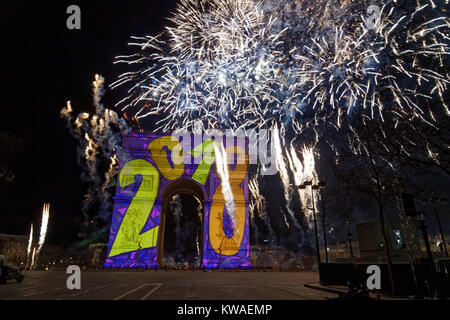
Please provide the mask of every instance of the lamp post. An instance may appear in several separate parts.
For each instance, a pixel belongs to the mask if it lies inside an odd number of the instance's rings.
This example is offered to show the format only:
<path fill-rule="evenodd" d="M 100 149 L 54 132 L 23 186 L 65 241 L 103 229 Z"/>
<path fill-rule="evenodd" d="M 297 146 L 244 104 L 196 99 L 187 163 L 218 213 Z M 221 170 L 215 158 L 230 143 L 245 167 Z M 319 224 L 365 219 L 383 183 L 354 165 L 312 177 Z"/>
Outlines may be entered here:
<path fill-rule="evenodd" d="M 321 192 L 322 212 L 322 222 L 323 236 L 325 251 L 325 263 L 328 264 L 329 258 L 327 240 L 326 224 L 325 211 L 325 207 L 324 192 L 323 192 L 326 186 L 326 182 L 322 181 L 318 184 Z"/>
<path fill-rule="evenodd" d="M 318 235 L 317 224 L 315 207 L 314 190 L 318 190 L 320 186 L 316 185 L 313 185 L 313 181 L 307 181 L 300 185 L 299 188 L 301 190 L 305 190 L 309 186 L 311 187 L 311 191 L 313 207 L 312 208 L 313 212 L 313 216 L 315 233 L 316 253 L 318 266 L 319 276 L 321 272 L 321 266 L 320 268 L 321 262 L 320 253 Z"/>
<path fill-rule="evenodd" d="M 419 224 L 419 228 L 421 229 L 427 253 L 427 255 L 431 270 L 431 280 L 430 295 L 436 288 L 436 269 L 433 258 L 429 241 L 428 236 L 426 222 L 426 216 L 425 212 L 418 212 L 417 216 L 417 220 Z"/>
<path fill-rule="evenodd" d="M 347 237 L 349 244 L 350 253 L 352 258 L 354 257 L 352 245 L 352 234 L 350 230 L 349 230 L 347 234 Z"/>

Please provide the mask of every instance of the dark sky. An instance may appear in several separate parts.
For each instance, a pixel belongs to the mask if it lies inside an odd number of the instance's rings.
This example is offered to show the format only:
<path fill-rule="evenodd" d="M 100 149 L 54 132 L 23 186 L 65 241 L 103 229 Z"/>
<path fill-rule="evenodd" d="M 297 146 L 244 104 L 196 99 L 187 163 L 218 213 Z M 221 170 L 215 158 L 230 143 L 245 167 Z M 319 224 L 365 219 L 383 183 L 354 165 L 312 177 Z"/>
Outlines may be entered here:
<path fill-rule="evenodd" d="M 77 166 L 75 141 L 69 134 L 64 122 L 58 115 L 67 100 L 71 100 L 76 113 L 91 110 L 91 85 L 95 73 L 103 74 L 109 83 L 120 73 L 112 63 L 114 56 L 128 52 L 127 43 L 131 35 L 158 34 L 167 23 L 165 19 L 174 8 L 174 1 L 102 1 L 90 1 L 62 1 L 50 2 L 12 1 L 2 5 L 1 18 L 1 71 L 2 91 L 0 121 L 0 130 L 15 133 L 24 139 L 26 149 L 17 164 L 16 179 L 2 198 L 0 233 L 27 234 L 32 221 L 39 227 L 43 202 L 51 202 L 51 213 L 48 241 L 69 244 L 76 236 L 79 222 L 81 200 L 84 192 L 80 182 L 80 171 Z M 82 29 L 71 31 L 66 28 L 67 7 L 73 4 L 79 5 L 82 12 Z M 113 100 L 114 96 L 108 96 L 106 103 Z"/>

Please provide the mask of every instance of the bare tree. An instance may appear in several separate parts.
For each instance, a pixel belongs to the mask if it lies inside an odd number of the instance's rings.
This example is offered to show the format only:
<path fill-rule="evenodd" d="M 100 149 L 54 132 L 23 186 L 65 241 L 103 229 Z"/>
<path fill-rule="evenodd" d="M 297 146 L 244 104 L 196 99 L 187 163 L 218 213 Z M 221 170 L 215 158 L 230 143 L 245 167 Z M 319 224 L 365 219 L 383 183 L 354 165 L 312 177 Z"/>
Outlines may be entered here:
<path fill-rule="evenodd" d="M 4 250 L 3 254 L 5 255 L 8 262 L 9 263 L 18 266 L 24 265 L 26 264 L 27 256 L 27 246 L 26 242 L 20 241 L 8 241 L 5 245 L 3 249 Z"/>
<path fill-rule="evenodd" d="M 382 156 L 382 152 L 380 151 L 383 147 L 373 136 L 376 129 L 376 123 L 364 120 L 359 128 L 351 128 L 351 133 L 339 156 L 340 166 L 336 171 L 336 175 L 343 188 L 349 190 L 353 190 L 371 197 L 375 200 L 378 206 L 378 212 L 381 228 L 381 232 L 385 243 L 384 247 L 387 261 L 392 293 L 396 293 L 396 288 L 392 262 L 392 257 L 389 238 L 386 232 L 385 213 L 385 205 L 389 202 L 393 200 L 392 194 L 393 179 L 395 179 L 395 171 L 393 165 Z"/>
<path fill-rule="evenodd" d="M 410 115 L 406 113 L 397 113 L 391 120 L 380 123 L 371 123 L 371 139 L 381 147 L 378 151 L 386 160 L 404 169 L 421 169 L 426 168 L 429 172 L 432 168 L 437 174 L 444 173 L 448 177 L 450 174 L 450 117 L 443 112 L 434 114 L 435 121 L 426 121 L 414 115 Z"/>
<path fill-rule="evenodd" d="M 401 227 L 406 240 L 405 244 L 412 264 L 418 253 L 417 246 L 413 240 L 417 238 L 413 221 L 405 216 L 401 201 L 401 194 L 406 190 L 410 191 L 425 174 L 435 174 L 444 173 L 447 179 L 450 172 L 448 162 L 450 158 L 448 116 L 431 123 L 416 115 L 410 115 L 405 112 L 398 112 L 386 121 L 377 121 L 361 116 L 361 121 L 356 127 L 350 127 L 350 133 L 345 136 L 347 141 L 342 142 L 338 159 L 340 164 L 335 169 L 337 178 L 342 187 L 348 190 L 353 190 L 372 197 L 377 202 L 380 222 L 384 240 L 387 244 L 388 239 L 385 226 L 386 204 L 391 203 L 397 203 L 398 212 L 401 223 Z M 392 287 L 392 291 L 395 292 L 390 246 L 386 245 L 385 247 Z M 414 188 L 417 194 L 424 190 L 424 186 L 420 184 Z"/>

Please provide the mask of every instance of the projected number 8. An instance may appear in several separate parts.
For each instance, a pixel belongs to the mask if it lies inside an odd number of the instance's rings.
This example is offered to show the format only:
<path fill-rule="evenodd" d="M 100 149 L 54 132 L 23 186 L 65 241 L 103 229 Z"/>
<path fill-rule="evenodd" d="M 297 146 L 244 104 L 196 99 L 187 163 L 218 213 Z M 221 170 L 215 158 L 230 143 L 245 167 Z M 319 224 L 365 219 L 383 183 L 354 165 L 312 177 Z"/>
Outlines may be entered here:
<path fill-rule="evenodd" d="M 235 155 L 236 150 L 238 157 L 245 156 L 245 164 L 240 164 L 238 163 L 233 171 L 229 169 L 230 184 L 231 186 L 235 202 L 236 212 L 235 211 L 236 222 L 234 226 L 234 233 L 232 238 L 228 238 L 225 233 L 223 224 L 224 220 L 223 216 L 225 208 L 225 201 L 223 200 L 222 187 L 221 185 L 217 188 L 213 198 L 213 203 L 211 208 L 211 212 L 209 224 L 209 229 L 211 244 L 216 253 L 227 256 L 232 256 L 239 252 L 244 234 L 246 219 L 246 211 L 244 190 L 240 186 L 246 177 L 247 176 L 248 156 L 242 148 L 236 147 L 227 147 L 226 150 L 228 156 L 231 154 Z"/>

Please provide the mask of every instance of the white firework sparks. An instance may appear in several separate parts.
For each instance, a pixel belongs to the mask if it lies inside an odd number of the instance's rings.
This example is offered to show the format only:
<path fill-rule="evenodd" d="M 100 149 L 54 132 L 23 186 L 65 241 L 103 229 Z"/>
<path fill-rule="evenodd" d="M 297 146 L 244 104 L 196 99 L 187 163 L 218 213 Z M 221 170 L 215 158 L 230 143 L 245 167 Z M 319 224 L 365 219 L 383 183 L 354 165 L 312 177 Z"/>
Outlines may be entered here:
<path fill-rule="evenodd" d="M 248 188 L 251 195 L 252 200 L 249 206 L 250 211 L 252 216 L 252 221 L 254 221 L 255 213 L 257 213 L 259 218 L 264 221 L 267 227 L 269 232 L 270 240 L 274 240 L 276 238 L 270 219 L 267 212 L 266 203 L 266 199 L 262 194 L 260 190 L 258 180 L 258 176 L 254 176 L 253 178 L 249 180 Z"/>
<path fill-rule="evenodd" d="M 281 71 L 282 53 L 276 49 L 281 45 L 279 38 L 283 32 L 273 33 L 270 28 L 276 19 L 267 19 L 258 4 L 251 0 L 210 0 L 181 0 L 172 21 L 176 27 L 166 29 L 166 41 L 163 36 L 137 38 L 131 45 L 139 47 L 143 50 L 149 49 L 155 52 L 147 56 L 142 54 L 117 57 L 117 62 L 124 62 L 133 65 L 137 63 L 151 63 L 141 71 L 124 73 L 112 87 L 131 83 L 130 95 L 119 103 L 124 112 L 138 110 L 134 114 L 138 119 L 157 114 L 167 114 L 168 117 L 159 122 L 161 130 L 168 131 L 178 128 L 193 128 L 196 120 L 201 120 L 205 128 L 226 128 L 237 129 L 242 127 L 241 122 L 257 124 L 266 121 L 261 113 L 263 99 L 270 104 L 277 102 L 273 91 L 281 82 Z"/>
<path fill-rule="evenodd" d="M 315 167 L 316 167 L 314 151 L 313 147 L 304 146 L 301 150 L 302 161 L 298 155 L 296 149 L 292 144 L 290 150 L 286 150 L 290 170 L 294 178 L 295 186 L 299 186 L 307 182 L 311 182 L 314 184 L 318 184 L 318 178 L 317 173 Z M 311 225 L 311 213 L 312 201 L 316 201 L 312 198 L 310 190 L 304 190 L 300 189 L 298 190 L 301 203 L 303 207 L 303 211 L 308 219 L 308 221 Z"/>
<path fill-rule="evenodd" d="M 30 269 L 31 271 L 33 267 L 35 262 L 36 251 L 36 247 L 34 247 L 33 250 L 31 262 Z"/>
<path fill-rule="evenodd" d="M 171 20 L 175 24 L 159 36 L 135 37 L 131 45 L 141 48 L 139 53 L 127 56 L 118 56 L 116 63 L 145 66 L 139 70 L 122 74 L 112 87 L 128 85 L 130 94 L 118 103 L 123 112 L 131 114 L 137 120 L 153 115 L 162 115 L 163 119 L 158 122 L 158 130 L 169 131 L 179 128 L 193 128 L 196 121 L 201 121 L 204 128 L 273 128 L 275 124 L 300 133 L 307 126 L 328 122 L 340 128 L 344 116 L 361 113 L 383 121 L 386 113 L 394 114 L 405 113 L 427 122 L 433 116 L 421 106 L 420 101 L 438 98 L 441 109 L 450 114 L 444 97 L 449 81 L 448 74 L 444 67 L 449 54 L 449 20 L 445 13 L 445 3 L 441 1 L 417 1 L 415 7 L 399 7 L 395 1 L 382 7 L 379 22 L 375 30 L 370 30 L 364 17 L 369 3 L 363 0 L 351 2 L 293 0 L 289 1 L 223 0 L 181 0 Z"/>
<path fill-rule="evenodd" d="M 37 253 L 38 254 L 40 253 L 45 242 L 46 236 L 47 234 L 48 224 L 50 213 L 50 204 L 44 204 L 41 223 L 40 235 Z"/>
<path fill-rule="evenodd" d="M 226 208 L 229 215 L 234 226 L 236 226 L 236 208 L 232 189 L 229 178 L 228 163 L 228 156 L 226 151 L 222 143 L 214 142 L 215 151 L 216 159 L 216 164 L 217 170 L 221 179 L 221 183 L 222 191 L 225 201 Z"/>
<path fill-rule="evenodd" d="M 282 146 L 282 141 L 279 132 L 278 128 L 276 126 L 274 133 L 274 147 L 276 159 L 276 166 L 283 184 L 284 190 L 284 195 L 286 202 L 286 208 L 293 221 L 295 222 L 296 227 L 300 228 L 294 216 L 294 214 L 291 208 L 291 201 L 292 203 L 290 180 L 288 172 L 286 163 L 283 155 Z M 289 229 L 290 225 L 286 216 L 284 218 L 286 224 Z"/>
<path fill-rule="evenodd" d="M 33 240 L 33 224 L 32 222 L 29 236 L 29 238 L 27 251 L 27 255 L 28 259 L 29 259 L 31 251 Z"/>

